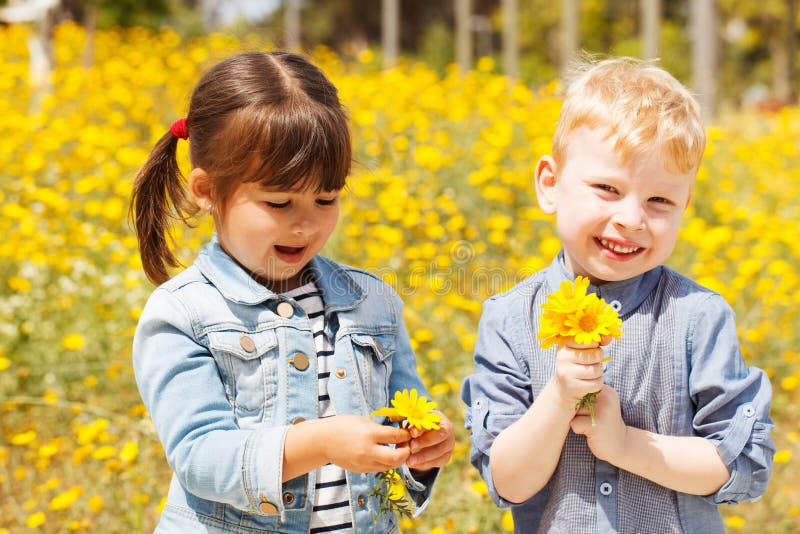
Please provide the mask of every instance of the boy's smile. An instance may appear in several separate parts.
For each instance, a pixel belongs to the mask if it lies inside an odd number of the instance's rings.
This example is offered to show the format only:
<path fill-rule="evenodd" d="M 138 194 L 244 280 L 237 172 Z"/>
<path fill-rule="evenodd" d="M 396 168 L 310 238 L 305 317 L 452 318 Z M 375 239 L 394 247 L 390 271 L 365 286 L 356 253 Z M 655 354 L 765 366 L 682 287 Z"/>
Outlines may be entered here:
<path fill-rule="evenodd" d="M 623 280 L 635 277 L 663 263 L 674 249 L 682 215 L 690 199 L 696 169 L 683 173 L 666 170 L 658 145 L 630 155 L 624 161 L 615 148 L 617 137 L 604 127 L 592 128 L 581 126 L 570 134 L 564 159 L 559 168 L 551 157 L 542 158 L 537 165 L 536 186 L 540 205 L 545 213 L 555 213 L 558 232 L 564 246 L 566 264 L 573 274 L 586 276 L 594 283 Z"/>

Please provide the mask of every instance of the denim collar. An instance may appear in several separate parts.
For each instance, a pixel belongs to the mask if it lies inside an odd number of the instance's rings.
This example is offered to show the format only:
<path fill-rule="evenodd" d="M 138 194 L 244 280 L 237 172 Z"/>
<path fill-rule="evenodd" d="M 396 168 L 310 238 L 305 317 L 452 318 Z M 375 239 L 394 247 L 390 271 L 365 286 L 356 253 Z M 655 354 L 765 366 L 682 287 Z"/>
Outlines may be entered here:
<path fill-rule="evenodd" d="M 645 299 L 656 286 L 662 274 L 664 267 L 660 265 L 653 269 L 635 277 L 620 281 L 608 282 L 598 285 L 590 284 L 587 291 L 595 293 L 616 309 L 621 316 L 635 310 Z M 545 278 L 551 292 L 558 289 L 562 281 L 574 281 L 575 275 L 566 268 L 564 257 L 564 250 L 562 249 L 546 271 Z"/>
<path fill-rule="evenodd" d="M 217 235 L 215 232 L 211 241 L 205 245 L 195 261 L 195 265 L 226 299 L 243 305 L 255 305 L 272 300 L 285 300 L 285 297 L 275 293 L 257 282 L 235 261 L 223 250 L 218 241 Z M 317 254 L 310 261 L 307 268 L 313 279 L 322 293 L 326 311 L 338 311 L 354 309 L 366 296 L 365 290 L 338 264 Z"/>

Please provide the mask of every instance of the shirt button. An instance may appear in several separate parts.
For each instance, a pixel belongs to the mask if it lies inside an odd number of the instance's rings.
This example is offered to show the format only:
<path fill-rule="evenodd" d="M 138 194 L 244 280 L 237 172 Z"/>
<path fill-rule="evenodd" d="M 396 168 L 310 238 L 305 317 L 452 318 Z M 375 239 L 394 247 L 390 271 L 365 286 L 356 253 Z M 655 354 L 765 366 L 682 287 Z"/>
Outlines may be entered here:
<path fill-rule="evenodd" d="M 262 513 L 270 515 L 277 513 L 277 507 L 268 501 L 264 501 L 258 506 Z"/>
<path fill-rule="evenodd" d="M 292 305 L 287 302 L 283 301 L 278 304 L 277 308 L 277 312 L 281 317 L 286 318 L 292 317 L 294 313 L 294 309 Z"/>
<path fill-rule="evenodd" d="M 255 350 L 255 344 L 253 339 L 246 335 L 242 335 L 240 339 L 240 345 L 246 352 L 251 353 Z"/>
<path fill-rule="evenodd" d="M 614 300 L 609 303 L 611 307 L 615 312 L 619 312 L 621 310 L 622 306 L 621 302 L 617 300 Z"/>
<path fill-rule="evenodd" d="M 299 352 L 294 354 L 292 360 L 289 361 L 298 371 L 303 371 L 309 367 L 309 362 L 308 358 L 304 353 Z"/>
<path fill-rule="evenodd" d="M 743 411 L 744 415 L 748 417 L 753 417 L 755 414 L 755 409 L 750 405 L 745 405 Z"/>
<path fill-rule="evenodd" d="M 603 482 L 600 486 L 600 493 L 605 496 L 607 496 L 611 494 L 613 490 L 612 486 L 611 484 L 607 482 Z"/>
<path fill-rule="evenodd" d="M 335 375 L 336 377 L 341 379 L 346 377 L 346 370 L 343 368 L 340 367 L 335 370 Z"/>

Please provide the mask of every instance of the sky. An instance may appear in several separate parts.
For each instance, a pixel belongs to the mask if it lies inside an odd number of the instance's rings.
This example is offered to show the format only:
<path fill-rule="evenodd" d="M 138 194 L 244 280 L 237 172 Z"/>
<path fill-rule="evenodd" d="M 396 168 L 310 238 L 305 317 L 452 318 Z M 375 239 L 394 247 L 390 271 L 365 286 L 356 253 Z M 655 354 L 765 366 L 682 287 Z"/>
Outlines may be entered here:
<path fill-rule="evenodd" d="M 216 9 L 222 25 L 231 24 L 241 18 L 245 18 L 250 21 L 256 21 L 260 20 L 273 11 L 278 8 L 281 2 L 280 0 L 204 0 L 203 4 L 205 10 L 212 10 Z"/>

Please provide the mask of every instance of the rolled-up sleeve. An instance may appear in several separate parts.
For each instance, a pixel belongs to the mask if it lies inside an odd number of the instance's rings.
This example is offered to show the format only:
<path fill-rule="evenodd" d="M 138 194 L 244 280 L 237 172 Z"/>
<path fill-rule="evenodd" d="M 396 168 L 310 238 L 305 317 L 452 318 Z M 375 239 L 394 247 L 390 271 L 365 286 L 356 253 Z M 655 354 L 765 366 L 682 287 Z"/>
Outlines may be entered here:
<path fill-rule="evenodd" d="M 228 504 L 255 514 L 263 515 L 258 505 L 264 500 L 281 506 L 281 471 L 283 460 L 283 446 L 287 427 L 261 428 L 254 430 L 242 430 L 237 425 L 214 359 L 207 349 L 198 343 L 187 311 L 179 300 L 166 290 L 158 288 L 145 305 L 134 339 L 133 362 L 136 381 L 144 403 L 150 415 L 171 467 L 184 488 L 198 497 Z"/>
<path fill-rule="evenodd" d="M 489 460 L 491 448 L 496 438 L 502 431 L 520 418 L 533 403 L 528 369 L 523 360 L 518 359 L 519 349 L 515 350 L 513 340 L 523 336 L 514 336 L 514 327 L 508 329 L 509 313 L 508 304 L 494 298 L 485 301 L 479 326 L 474 356 L 475 372 L 466 378 L 462 385 L 461 396 L 467 406 L 464 413 L 465 425 L 471 432 L 471 446 L 470 461 L 478 469 L 487 485 L 489 495 L 498 506 L 510 506 L 514 504 L 499 496 L 494 485 Z"/>
<path fill-rule="evenodd" d="M 713 443 L 730 473 L 730 478 L 716 493 L 707 497 L 713 504 L 736 503 L 759 498 L 766 490 L 771 472 L 775 447 L 770 434 L 774 425 L 770 417 L 771 387 L 768 377 L 762 370 L 745 364 L 738 343 L 733 311 L 723 298 L 715 294 L 705 299 L 695 310 L 688 338 L 691 367 L 689 379 L 690 394 L 696 408 L 693 424 L 695 432 Z"/>

